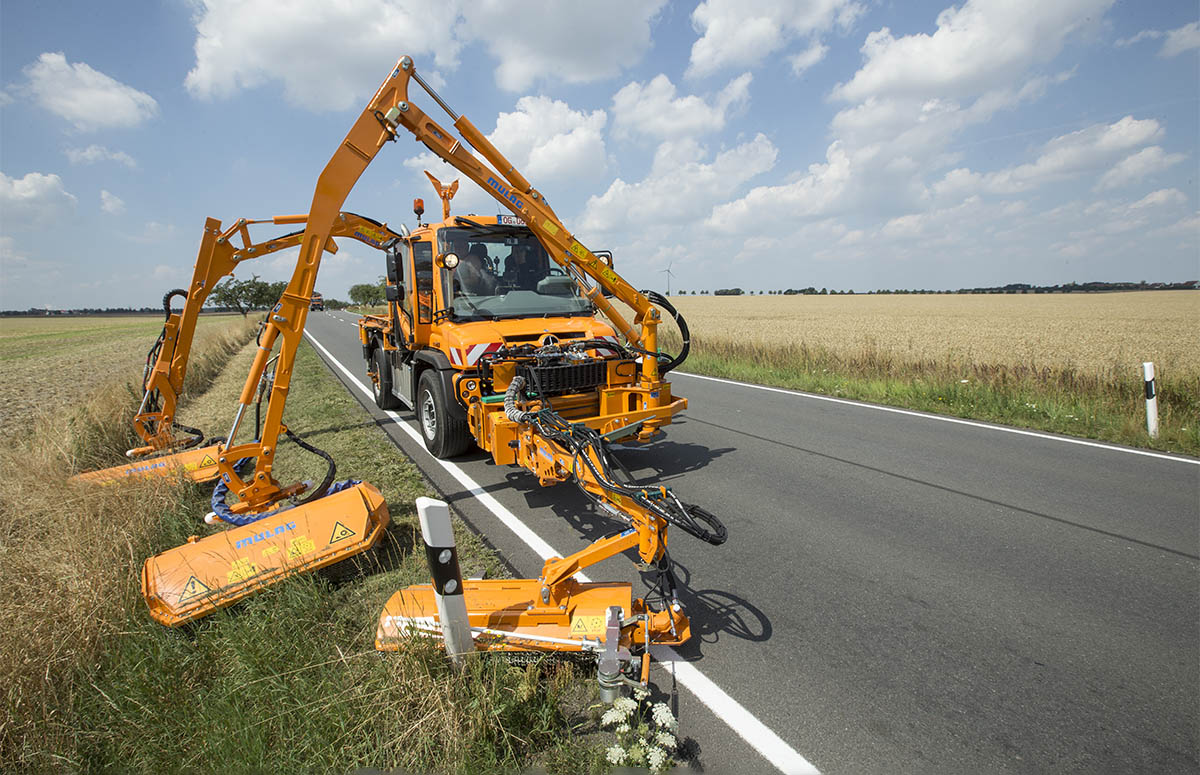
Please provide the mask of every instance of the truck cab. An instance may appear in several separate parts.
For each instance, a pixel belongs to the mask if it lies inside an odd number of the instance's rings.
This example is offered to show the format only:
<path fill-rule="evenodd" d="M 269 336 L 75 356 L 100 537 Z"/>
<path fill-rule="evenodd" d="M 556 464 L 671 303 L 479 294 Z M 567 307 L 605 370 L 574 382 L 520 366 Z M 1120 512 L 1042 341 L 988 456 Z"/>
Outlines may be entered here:
<path fill-rule="evenodd" d="M 527 371 L 539 394 L 578 417 L 596 418 L 628 412 L 633 403 L 602 400 L 601 393 L 635 382 L 636 361 L 618 345 L 613 327 L 600 318 L 573 278 L 556 262 L 518 216 L 469 216 L 420 225 L 386 252 L 386 315 L 365 315 L 360 321 L 360 338 L 377 405 L 388 410 L 403 405 L 416 412 L 427 448 L 439 458 L 460 454 L 477 441 L 500 462 L 510 462 L 511 448 L 497 448 L 494 425 L 503 424 L 502 393 L 518 370 Z"/>

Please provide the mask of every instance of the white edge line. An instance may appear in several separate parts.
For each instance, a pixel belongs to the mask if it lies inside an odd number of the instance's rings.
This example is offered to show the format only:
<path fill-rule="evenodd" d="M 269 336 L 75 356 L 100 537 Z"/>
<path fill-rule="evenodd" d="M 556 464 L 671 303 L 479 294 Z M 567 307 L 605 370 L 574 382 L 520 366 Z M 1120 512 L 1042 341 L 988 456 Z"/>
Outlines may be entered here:
<path fill-rule="evenodd" d="M 657 650 L 672 664 L 676 680 L 690 691 L 718 717 L 776 768 L 787 775 L 820 775 L 817 768 L 691 663 L 687 662 L 671 648 Z M 435 458 L 429 456 L 544 560 L 562 556 L 458 466 L 451 462 Z M 373 399 L 373 392 L 338 360 L 306 329 L 303 335 L 366 396 Z M 423 449 L 424 443 L 419 433 L 395 411 L 383 410 L 395 423 Z M 591 580 L 581 572 L 575 574 L 583 583 Z"/>
<path fill-rule="evenodd" d="M 789 395 L 922 418 L 931 420 L 965 425 L 988 430 L 1015 434 L 1072 444 L 1196 465 L 1200 465 L 1200 459 L 1141 450 L 997 425 L 880 405 L 866 402 L 838 398 L 794 390 L 766 386 L 685 372 L 675 371 L 673 374 L 694 378 Z"/>

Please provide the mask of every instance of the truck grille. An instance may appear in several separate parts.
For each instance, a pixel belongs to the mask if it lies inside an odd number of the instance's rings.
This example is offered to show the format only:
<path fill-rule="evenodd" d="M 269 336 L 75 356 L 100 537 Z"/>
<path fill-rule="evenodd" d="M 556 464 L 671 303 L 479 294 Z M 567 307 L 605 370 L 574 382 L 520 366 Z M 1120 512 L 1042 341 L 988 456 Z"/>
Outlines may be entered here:
<path fill-rule="evenodd" d="M 549 396 L 588 391 L 607 382 L 607 363 L 603 360 L 590 360 L 585 362 L 573 364 L 540 366 L 520 365 L 517 370 L 517 374 L 525 377 L 529 387 L 540 391 L 542 395 Z"/>

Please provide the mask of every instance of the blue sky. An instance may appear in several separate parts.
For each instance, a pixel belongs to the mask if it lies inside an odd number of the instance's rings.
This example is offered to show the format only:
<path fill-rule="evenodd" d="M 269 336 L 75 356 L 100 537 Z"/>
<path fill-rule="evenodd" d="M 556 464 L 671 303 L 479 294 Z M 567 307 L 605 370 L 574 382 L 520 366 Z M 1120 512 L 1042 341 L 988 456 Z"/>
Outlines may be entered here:
<path fill-rule="evenodd" d="M 165 290 L 187 283 L 206 216 L 230 221 L 307 211 L 317 175 L 396 59 L 407 53 L 452 107 L 470 118 L 546 194 L 560 216 L 590 248 L 614 250 L 618 268 L 635 286 L 662 289 L 671 266 L 674 289 L 825 287 L 832 289 L 954 288 L 1015 282 L 1172 281 L 1200 278 L 1198 9 L 1194 0 L 1135 2 L 1107 0 L 970 0 L 964 3 L 851 0 L 608 0 L 604 2 L 351 0 L 214 0 L 104 3 L 7 1 L 0 5 L 0 308 L 155 305 Z M 388 222 L 413 224 L 412 198 L 436 201 L 421 171 L 427 168 L 447 183 L 458 173 L 404 138 L 382 151 L 348 199 L 346 209 Z M 332 297 L 383 272 L 379 253 L 346 241 L 322 266 L 317 288 Z M 239 269 L 271 280 L 290 276 L 293 251 Z M 495 213 L 494 201 L 464 183 L 455 211 Z M 414 89 L 411 97 L 436 116 L 437 106 Z"/>

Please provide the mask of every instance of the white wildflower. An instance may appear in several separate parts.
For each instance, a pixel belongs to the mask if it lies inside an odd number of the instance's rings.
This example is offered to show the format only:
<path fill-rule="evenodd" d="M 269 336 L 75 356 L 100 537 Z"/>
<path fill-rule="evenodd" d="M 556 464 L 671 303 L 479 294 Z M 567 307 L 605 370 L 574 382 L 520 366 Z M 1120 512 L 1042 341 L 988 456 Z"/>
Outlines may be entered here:
<path fill-rule="evenodd" d="M 657 744 L 668 750 L 674 750 L 677 743 L 676 738 L 670 732 L 660 731 L 655 734 L 655 740 Z"/>
<path fill-rule="evenodd" d="M 629 732 L 631 728 L 628 723 L 620 723 L 615 729 L 615 734 L 624 734 Z"/>
<path fill-rule="evenodd" d="M 667 704 L 659 702 L 652 706 L 652 716 L 654 723 L 665 730 L 673 732 L 677 729 L 677 722 Z"/>
<path fill-rule="evenodd" d="M 624 749 L 617 745 L 609 747 L 606 751 L 606 759 L 612 764 L 619 765 L 625 762 L 626 758 L 626 753 Z"/>
<path fill-rule="evenodd" d="M 652 772 L 659 772 L 663 770 L 669 758 L 667 754 L 663 749 L 656 747 L 651 747 L 647 753 L 647 761 Z"/>
<path fill-rule="evenodd" d="M 615 707 L 609 709 L 602 715 L 601 722 L 601 726 L 610 726 L 624 720 L 627 714 L 623 713 Z"/>
<path fill-rule="evenodd" d="M 613 709 L 618 710 L 623 714 L 623 717 L 627 717 L 637 709 L 638 703 L 631 699 L 626 697 L 618 697 L 613 704 Z"/>
<path fill-rule="evenodd" d="M 632 693 L 634 698 L 639 701 L 642 701 L 648 698 L 650 694 L 649 690 L 645 687 L 639 685 L 639 686 L 634 687 Z"/>

